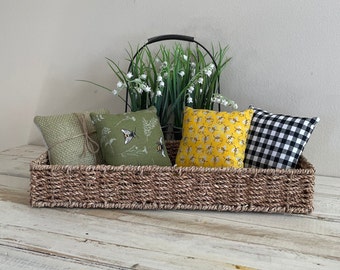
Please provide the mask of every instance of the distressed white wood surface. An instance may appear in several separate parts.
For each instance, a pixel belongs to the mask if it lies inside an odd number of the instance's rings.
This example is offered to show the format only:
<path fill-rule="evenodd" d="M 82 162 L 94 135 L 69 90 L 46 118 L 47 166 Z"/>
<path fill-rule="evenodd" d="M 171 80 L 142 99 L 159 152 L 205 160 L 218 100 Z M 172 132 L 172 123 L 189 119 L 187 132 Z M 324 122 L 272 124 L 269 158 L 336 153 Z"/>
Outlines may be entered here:
<path fill-rule="evenodd" d="M 301 215 L 191 211 L 144 211 L 93 209 L 68 209 L 30 208 L 29 203 L 29 162 L 44 151 L 44 147 L 25 146 L 0 152 L 0 269 L 159 269 L 335 269 L 340 269 L 340 179 L 317 176 L 316 180 L 315 193 L 315 211 L 310 215 Z"/>
<path fill-rule="evenodd" d="M 28 145 L 18 146 L 20 147 L 13 148 L 0 152 L 0 174 L 10 175 L 14 176 L 29 177 L 29 165 L 32 160 L 35 159 L 47 149 L 41 146 Z"/>

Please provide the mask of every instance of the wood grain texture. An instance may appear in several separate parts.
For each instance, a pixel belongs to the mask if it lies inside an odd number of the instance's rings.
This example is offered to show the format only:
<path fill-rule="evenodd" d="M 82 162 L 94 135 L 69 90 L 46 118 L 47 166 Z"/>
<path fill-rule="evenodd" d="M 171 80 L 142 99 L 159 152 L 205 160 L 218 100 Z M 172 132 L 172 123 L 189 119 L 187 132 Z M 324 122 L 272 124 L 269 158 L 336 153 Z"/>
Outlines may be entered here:
<path fill-rule="evenodd" d="M 30 174 L 29 169 L 29 165 L 32 160 L 37 158 L 42 152 L 46 151 L 46 148 L 42 146 L 25 145 L 19 147 L 8 149 L 0 152 L 0 174 L 24 177 L 29 177 Z"/>
<path fill-rule="evenodd" d="M 316 176 L 314 211 L 311 215 L 302 215 L 216 212 L 204 211 L 141 211 L 98 209 L 30 208 L 29 203 L 29 173 L 24 169 L 28 162 L 40 154 L 45 148 L 26 146 L 0 153 L 0 269 L 149 269 L 328 269 L 340 269 L 340 179 Z"/>

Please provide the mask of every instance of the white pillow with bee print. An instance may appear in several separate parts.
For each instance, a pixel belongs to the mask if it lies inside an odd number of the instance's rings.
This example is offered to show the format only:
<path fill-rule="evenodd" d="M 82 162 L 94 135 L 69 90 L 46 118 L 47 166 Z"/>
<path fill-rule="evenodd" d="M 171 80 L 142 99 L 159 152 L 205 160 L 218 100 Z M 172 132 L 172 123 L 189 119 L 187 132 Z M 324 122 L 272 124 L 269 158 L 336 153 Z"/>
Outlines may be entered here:
<path fill-rule="evenodd" d="M 91 118 L 96 129 L 104 159 L 107 164 L 118 166 L 119 165 L 148 165 L 171 166 L 171 162 L 168 156 L 161 127 L 157 116 L 155 106 L 148 109 L 139 111 L 120 114 L 101 114 L 91 113 Z"/>

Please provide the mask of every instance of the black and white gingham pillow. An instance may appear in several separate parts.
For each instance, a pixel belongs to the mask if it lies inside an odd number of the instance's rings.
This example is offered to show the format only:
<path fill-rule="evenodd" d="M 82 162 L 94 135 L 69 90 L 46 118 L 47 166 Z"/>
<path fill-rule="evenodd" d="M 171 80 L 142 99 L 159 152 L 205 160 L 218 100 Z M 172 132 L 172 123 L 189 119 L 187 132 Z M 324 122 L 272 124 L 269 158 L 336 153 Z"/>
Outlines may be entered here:
<path fill-rule="evenodd" d="M 251 122 L 251 126 L 249 131 L 244 163 L 245 167 L 272 168 L 288 169 L 296 167 L 298 160 L 315 126 L 319 121 L 319 117 L 311 118 L 307 118 L 295 117 L 286 115 L 274 114 L 268 112 L 251 106 L 254 110 L 254 114 Z"/>

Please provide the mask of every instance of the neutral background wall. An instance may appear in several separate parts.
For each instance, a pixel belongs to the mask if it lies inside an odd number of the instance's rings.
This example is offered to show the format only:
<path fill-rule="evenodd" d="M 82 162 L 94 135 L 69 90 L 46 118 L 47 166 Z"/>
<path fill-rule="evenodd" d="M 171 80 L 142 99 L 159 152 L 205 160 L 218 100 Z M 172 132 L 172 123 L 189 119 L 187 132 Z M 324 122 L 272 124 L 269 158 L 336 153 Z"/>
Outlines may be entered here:
<path fill-rule="evenodd" d="M 274 112 L 304 116 L 320 116 L 321 120 L 305 150 L 305 155 L 315 166 L 319 174 L 340 176 L 340 152 L 338 148 L 340 141 L 340 93 L 340 1 L 336 0 L 242 0 L 217 0 L 213 1 L 197 0 L 60 0 L 56 1 L 42 0 L 21 1 L 15 0 L 0 0 L 0 89 L 1 93 L 0 106 L 2 114 L 0 150 L 28 143 L 43 144 L 41 137 L 32 121 L 34 116 L 89 110 L 101 107 L 109 108 L 113 112 L 122 112 L 123 104 L 104 91 L 75 80 L 87 79 L 110 85 L 115 83 L 105 61 L 105 56 L 119 60 L 123 68 L 127 66 L 125 49 L 129 42 L 135 46 L 143 44 L 147 38 L 161 34 L 174 33 L 192 35 L 199 41 L 209 47 L 211 43 L 230 46 L 229 54 L 233 59 L 222 75 L 222 93 L 237 101 L 241 110 L 252 104 Z"/>

